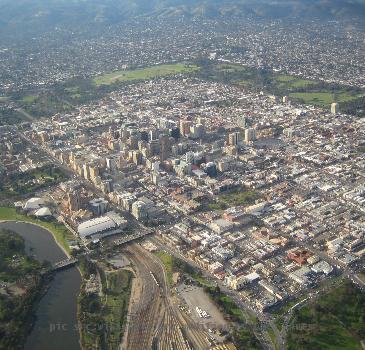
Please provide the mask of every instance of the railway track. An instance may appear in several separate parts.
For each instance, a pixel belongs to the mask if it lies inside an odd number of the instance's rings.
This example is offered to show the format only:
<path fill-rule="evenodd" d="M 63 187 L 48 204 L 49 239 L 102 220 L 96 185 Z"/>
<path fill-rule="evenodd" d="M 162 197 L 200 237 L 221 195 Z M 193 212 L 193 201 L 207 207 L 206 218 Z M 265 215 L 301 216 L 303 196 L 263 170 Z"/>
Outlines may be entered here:
<path fill-rule="evenodd" d="M 163 266 L 159 259 L 153 255 L 147 252 L 137 244 L 134 244 L 125 249 L 130 259 L 136 266 L 143 281 L 143 288 L 140 299 L 134 310 L 127 337 L 127 350 L 144 350 L 148 349 L 159 350 L 203 350 L 208 349 L 210 345 L 207 339 L 207 333 L 202 329 L 197 329 L 196 324 L 186 315 L 181 314 L 172 303 L 170 299 L 170 288 L 167 282 L 166 274 Z"/>
<path fill-rule="evenodd" d="M 155 318 L 158 311 L 160 300 L 160 291 L 149 271 L 147 266 L 132 252 L 126 250 L 131 260 L 136 264 L 138 264 L 139 273 L 143 281 L 142 289 L 139 301 L 132 309 L 132 315 L 129 329 L 127 337 L 127 349 L 142 350 L 150 349 L 152 345 L 152 340 L 151 331 L 154 327 Z"/>

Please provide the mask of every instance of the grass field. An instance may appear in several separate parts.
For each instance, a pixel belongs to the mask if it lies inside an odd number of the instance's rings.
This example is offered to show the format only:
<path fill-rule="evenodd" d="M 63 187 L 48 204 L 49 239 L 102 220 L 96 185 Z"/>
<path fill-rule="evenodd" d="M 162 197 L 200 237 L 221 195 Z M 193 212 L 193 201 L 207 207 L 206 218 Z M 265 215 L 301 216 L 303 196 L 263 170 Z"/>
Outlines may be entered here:
<path fill-rule="evenodd" d="M 38 96 L 34 95 L 27 95 L 23 97 L 21 101 L 24 103 L 29 104 L 33 103 L 37 100 Z"/>
<path fill-rule="evenodd" d="M 331 103 L 336 102 L 346 102 L 354 100 L 365 95 L 361 94 L 351 94 L 347 92 L 343 92 L 334 94 L 330 92 L 295 92 L 289 94 L 290 97 L 301 101 L 306 104 L 310 104 L 325 107 L 329 107 Z"/>
<path fill-rule="evenodd" d="M 163 251 L 157 251 L 156 254 L 163 264 L 165 268 L 166 273 L 168 282 L 170 286 L 173 284 L 173 268 L 174 266 L 173 257 L 169 254 Z"/>
<path fill-rule="evenodd" d="M 318 299 L 314 304 L 310 304 L 295 312 L 294 317 L 291 323 L 288 338 L 288 350 L 310 349 L 337 350 L 343 349 L 350 350 L 361 350 L 360 341 L 365 339 L 365 295 L 349 282 L 347 282 Z"/>
<path fill-rule="evenodd" d="M 207 79 L 242 86 L 257 91 L 261 91 L 278 96 L 290 96 L 293 101 L 329 109 L 332 102 L 337 102 L 344 107 L 343 112 L 358 115 L 362 115 L 363 106 L 364 102 L 360 99 L 365 95 L 363 90 L 355 88 L 343 87 L 339 85 L 325 83 L 320 81 L 302 78 L 297 76 L 276 73 L 268 69 L 261 69 L 229 63 L 223 64 L 211 63 L 201 67 L 200 75 L 203 79 Z"/>
<path fill-rule="evenodd" d="M 190 65 L 179 63 L 177 64 L 168 64 L 160 65 L 139 69 L 131 70 L 117 71 L 105 74 L 94 78 L 94 82 L 96 86 L 105 85 L 110 85 L 118 82 L 129 81 L 146 80 L 164 76 L 186 73 L 191 73 L 200 69 L 195 65 Z"/>
<path fill-rule="evenodd" d="M 274 80 L 276 81 L 279 86 L 281 85 L 286 88 L 299 88 L 306 87 L 308 86 L 317 84 L 314 80 L 303 79 L 296 77 L 288 75 L 276 75 L 278 76 L 274 76 Z"/>
<path fill-rule="evenodd" d="M 0 220 L 23 221 L 39 225 L 50 231 L 54 236 L 57 242 L 69 253 L 71 251 L 69 246 L 68 241 L 74 240 L 75 238 L 71 232 L 64 226 L 55 222 L 51 222 L 43 221 L 18 213 L 15 208 L 4 207 L 0 207 Z"/>
<path fill-rule="evenodd" d="M 125 321 L 127 314 L 132 282 L 132 273 L 129 271 L 122 270 L 106 273 L 107 287 L 108 292 L 104 297 L 104 318 L 107 332 L 106 336 L 107 342 L 107 349 L 111 350 L 118 349 L 122 338 Z"/>
<path fill-rule="evenodd" d="M 224 203 L 230 207 L 235 206 L 239 206 L 252 204 L 261 196 L 256 192 L 247 190 L 243 188 L 241 188 L 237 190 L 226 194 L 222 194 L 218 196 L 218 200 Z"/>
<path fill-rule="evenodd" d="M 235 64 L 218 64 L 216 67 L 217 70 L 224 72 L 239 72 L 246 71 L 249 69 L 244 66 Z"/>

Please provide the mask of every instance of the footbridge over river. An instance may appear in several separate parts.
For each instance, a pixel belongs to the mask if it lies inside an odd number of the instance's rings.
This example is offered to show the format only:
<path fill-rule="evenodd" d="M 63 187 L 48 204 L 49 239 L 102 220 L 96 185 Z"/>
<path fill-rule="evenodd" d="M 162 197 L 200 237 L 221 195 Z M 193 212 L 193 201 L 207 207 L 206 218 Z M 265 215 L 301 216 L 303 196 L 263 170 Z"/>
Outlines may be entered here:
<path fill-rule="evenodd" d="M 74 258 L 70 258 L 58 262 L 54 264 L 53 263 L 52 270 L 55 271 L 65 269 L 74 266 L 78 261 L 78 259 Z"/>

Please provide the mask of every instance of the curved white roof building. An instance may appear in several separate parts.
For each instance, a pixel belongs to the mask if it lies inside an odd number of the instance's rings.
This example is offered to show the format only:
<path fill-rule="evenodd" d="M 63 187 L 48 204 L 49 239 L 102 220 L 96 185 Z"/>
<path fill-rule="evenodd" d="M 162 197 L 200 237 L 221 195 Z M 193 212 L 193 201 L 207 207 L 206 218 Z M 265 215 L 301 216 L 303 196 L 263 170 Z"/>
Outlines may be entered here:
<path fill-rule="evenodd" d="M 45 204 L 44 199 L 35 197 L 30 199 L 24 204 L 23 209 L 27 210 L 31 210 L 38 209 L 43 205 Z"/>
<path fill-rule="evenodd" d="M 94 236 L 98 236 L 99 239 L 102 236 L 106 236 L 109 234 L 117 233 L 117 229 L 122 229 L 127 226 L 127 221 L 123 218 L 117 214 L 113 212 L 109 212 L 104 216 L 96 218 L 86 221 L 82 223 L 78 226 L 78 233 L 82 239 L 88 238 L 92 238 Z"/>
<path fill-rule="evenodd" d="M 42 208 L 37 210 L 34 214 L 35 216 L 39 217 L 52 216 L 52 214 L 49 208 L 48 207 L 44 207 Z"/>

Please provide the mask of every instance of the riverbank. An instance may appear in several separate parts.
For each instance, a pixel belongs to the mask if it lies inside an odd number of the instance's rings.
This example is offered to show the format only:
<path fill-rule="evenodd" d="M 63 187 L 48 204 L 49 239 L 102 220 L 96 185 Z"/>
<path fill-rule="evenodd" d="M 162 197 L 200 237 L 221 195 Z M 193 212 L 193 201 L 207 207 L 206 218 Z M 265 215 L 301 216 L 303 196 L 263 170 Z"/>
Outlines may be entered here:
<path fill-rule="evenodd" d="M 27 337 L 31 330 L 34 323 L 36 306 L 47 290 L 51 276 L 47 273 L 48 269 L 45 264 L 38 261 L 35 258 L 27 256 L 24 239 L 14 231 L 4 229 L 0 227 L 0 278 L 1 282 L 0 289 L 0 335 L 0 349 L 17 349 L 23 348 Z"/>
<path fill-rule="evenodd" d="M 77 325 L 77 296 L 79 295 L 81 282 L 81 275 L 77 268 L 70 268 L 70 269 L 59 271 L 51 274 L 52 278 L 47 285 L 47 291 L 39 294 L 37 298 L 31 300 L 31 306 L 35 313 L 35 317 L 30 318 L 27 328 L 29 332 L 27 336 L 24 350 L 37 350 L 43 348 L 51 348 L 55 350 L 61 350 L 65 348 L 80 349 L 79 338 L 79 328 Z M 23 238 L 27 255 L 49 267 L 48 263 L 53 264 L 65 258 L 65 252 L 57 241 L 50 230 L 27 220 L 26 221 L 12 220 L 3 220 L 0 224 L 0 228 L 13 231 Z M 24 278 L 19 278 L 20 288 L 23 284 Z M 45 274 L 35 274 L 36 278 L 41 276 L 45 277 Z M 22 276 L 27 277 L 27 273 L 23 273 Z"/>
<path fill-rule="evenodd" d="M 89 261 L 79 261 L 82 268 L 84 280 L 78 300 L 78 317 L 80 324 L 80 337 L 82 349 L 92 349 L 97 344 L 97 349 L 120 350 L 126 327 L 132 285 L 134 280 L 132 271 L 108 269 L 104 264 L 99 264 Z"/>
<path fill-rule="evenodd" d="M 17 212 L 15 208 L 5 207 L 0 207 L 0 222 L 14 221 L 19 222 L 30 223 L 37 226 L 41 227 L 45 229 L 51 233 L 56 243 L 65 254 L 68 257 L 70 257 L 71 250 L 67 240 L 73 240 L 75 239 L 71 232 L 64 226 L 54 221 L 44 221 L 22 214 Z"/>

